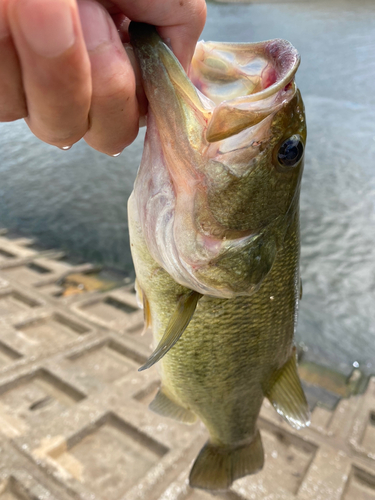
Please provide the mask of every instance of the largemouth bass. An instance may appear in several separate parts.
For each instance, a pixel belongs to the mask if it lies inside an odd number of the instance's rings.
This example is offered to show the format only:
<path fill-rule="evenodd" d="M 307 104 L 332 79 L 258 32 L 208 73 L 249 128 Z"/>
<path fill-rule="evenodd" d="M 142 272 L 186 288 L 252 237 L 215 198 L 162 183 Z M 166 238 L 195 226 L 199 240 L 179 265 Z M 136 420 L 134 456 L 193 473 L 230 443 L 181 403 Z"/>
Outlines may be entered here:
<path fill-rule="evenodd" d="M 267 397 L 280 415 L 296 428 L 309 425 L 309 410 L 297 372 L 296 356 L 293 341 L 301 286 L 299 272 L 299 197 L 306 132 L 303 103 L 293 78 L 299 64 L 299 55 L 289 42 L 278 40 L 250 44 L 198 43 L 188 77 L 171 51 L 151 26 L 132 22 L 129 31 L 149 105 L 144 153 L 128 208 L 131 247 L 137 278 L 137 290 L 144 306 L 146 324 L 152 327 L 156 348 L 143 370 L 160 360 L 161 389 L 149 407 L 159 414 L 192 424 L 198 417 L 206 426 L 211 437 L 197 457 L 190 474 L 190 486 L 211 490 L 226 490 L 235 479 L 261 470 L 264 460 L 261 439 L 256 423 L 263 399 Z"/>

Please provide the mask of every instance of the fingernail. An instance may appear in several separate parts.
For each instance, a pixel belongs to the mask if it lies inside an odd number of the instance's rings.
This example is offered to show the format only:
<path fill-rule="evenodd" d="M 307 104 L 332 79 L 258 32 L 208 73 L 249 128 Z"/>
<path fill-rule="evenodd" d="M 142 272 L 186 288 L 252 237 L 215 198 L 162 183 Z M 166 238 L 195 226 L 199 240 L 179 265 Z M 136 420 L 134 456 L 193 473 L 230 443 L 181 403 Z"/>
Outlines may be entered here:
<path fill-rule="evenodd" d="M 10 33 L 9 27 L 6 21 L 5 3 L 4 2 L 0 2 L 0 39 L 7 37 Z"/>
<path fill-rule="evenodd" d="M 75 36 L 72 15 L 72 11 L 70 2 L 65 0 L 28 0 L 23 0 L 17 3 L 17 11 L 19 24 L 24 37 L 34 52 L 39 55 L 50 58 L 58 56 L 64 52 L 72 46 L 75 40 Z"/>
<path fill-rule="evenodd" d="M 95 50 L 98 46 L 111 40 L 111 31 L 106 12 L 103 7 L 95 1 L 87 0 L 82 0 L 78 2 L 81 24 L 87 50 Z"/>

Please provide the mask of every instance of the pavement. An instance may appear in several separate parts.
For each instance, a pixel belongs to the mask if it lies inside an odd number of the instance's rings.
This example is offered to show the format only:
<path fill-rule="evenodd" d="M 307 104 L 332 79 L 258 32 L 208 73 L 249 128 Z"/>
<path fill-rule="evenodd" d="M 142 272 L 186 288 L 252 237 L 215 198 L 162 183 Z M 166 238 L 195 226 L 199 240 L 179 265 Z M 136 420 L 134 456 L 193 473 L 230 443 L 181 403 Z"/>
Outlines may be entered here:
<path fill-rule="evenodd" d="M 202 424 L 187 426 L 151 413 L 148 406 L 159 386 L 157 370 L 137 371 L 151 352 L 151 333 L 143 335 L 143 314 L 137 307 L 132 284 L 124 284 L 113 289 L 96 275 L 92 265 L 75 266 L 63 260 L 62 253 L 36 250 L 28 238 L 8 238 L 4 230 L 0 238 L 0 500 L 214 500 L 375 500 L 375 377 L 370 379 L 364 394 L 340 400 L 332 411 L 317 404 L 313 409 L 311 427 L 297 432 L 283 422 L 267 401 L 262 407 L 259 423 L 266 454 L 265 467 L 259 474 L 237 480 L 230 491 L 214 495 L 188 487 L 187 478 L 192 462 L 208 436 Z"/>

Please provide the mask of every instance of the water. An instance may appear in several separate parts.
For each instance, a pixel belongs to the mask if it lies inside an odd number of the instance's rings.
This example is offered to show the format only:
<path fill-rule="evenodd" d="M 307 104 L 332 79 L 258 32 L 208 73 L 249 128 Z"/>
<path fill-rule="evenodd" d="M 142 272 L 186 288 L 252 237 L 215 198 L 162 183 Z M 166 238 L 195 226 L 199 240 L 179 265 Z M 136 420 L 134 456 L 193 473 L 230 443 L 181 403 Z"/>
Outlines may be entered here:
<path fill-rule="evenodd" d="M 308 142 L 301 200 L 302 238 L 302 273 L 304 289 L 297 335 L 310 349 L 310 354 L 333 367 L 346 371 L 356 362 L 368 372 L 375 372 L 375 94 L 375 2 L 359 0 L 355 2 L 336 1 L 326 2 L 297 1 L 243 5 L 208 4 L 208 23 L 202 36 L 207 40 L 255 41 L 278 37 L 289 39 L 300 51 L 302 58 L 297 80 L 305 101 L 308 124 Z M 0 124 L 0 226 L 36 237 L 45 246 L 66 249 L 71 256 L 120 268 L 132 274 L 127 227 L 126 201 L 130 193 L 142 152 L 143 130 L 134 144 L 114 159 L 93 151 L 82 141 L 67 152 L 44 144 L 32 136 L 23 121 L 11 124 Z"/>

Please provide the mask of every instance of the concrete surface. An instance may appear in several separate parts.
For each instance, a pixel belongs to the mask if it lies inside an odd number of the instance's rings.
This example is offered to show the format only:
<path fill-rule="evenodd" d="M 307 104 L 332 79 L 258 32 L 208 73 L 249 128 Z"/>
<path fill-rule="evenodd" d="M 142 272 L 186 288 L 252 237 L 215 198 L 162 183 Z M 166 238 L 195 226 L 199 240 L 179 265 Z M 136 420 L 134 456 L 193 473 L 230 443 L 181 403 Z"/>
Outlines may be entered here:
<path fill-rule="evenodd" d="M 364 395 L 341 399 L 333 412 L 318 406 L 314 407 L 311 428 L 297 432 L 284 423 L 269 404 L 264 404 L 259 423 L 266 453 L 265 468 L 259 474 L 236 481 L 231 491 L 213 495 L 187 487 L 188 474 L 192 461 L 208 436 L 202 425 L 186 426 L 154 414 L 146 408 L 159 386 L 156 368 L 140 373 L 136 369 L 145 362 L 150 352 L 151 338 L 149 333 L 141 337 L 143 325 L 142 312 L 137 309 L 131 285 L 103 292 L 97 284 L 89 289 L 91 265 L 73 266 L 58 259 L 61 255 L 51 252 L 37 252 L 27 239 L 11 240 L 3 234 L 0 241 L 0 500 L 141 500 L 209 500 L 215 498 L 226 500 L 375 500 L 375 378 L 371 379 Z M 79 284 L 79 275 L 87 276 Z"/>

